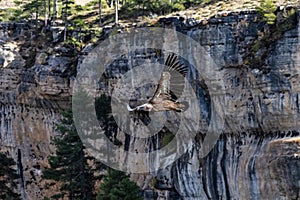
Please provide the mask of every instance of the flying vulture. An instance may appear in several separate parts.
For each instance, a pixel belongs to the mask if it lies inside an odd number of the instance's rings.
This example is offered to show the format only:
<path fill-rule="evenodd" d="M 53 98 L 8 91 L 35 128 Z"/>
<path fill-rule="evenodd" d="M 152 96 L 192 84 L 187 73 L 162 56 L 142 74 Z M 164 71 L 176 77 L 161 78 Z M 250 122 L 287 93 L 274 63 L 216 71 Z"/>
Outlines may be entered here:
<path fill-rule="evenodd" d="M 185 81 L 184 80 L 187 73 L 188 67 L 180 63 L 178 56 L 172 53 L 167 58 L 165 62 L 165 68 L 162 73 L 155 92 L 152 98 L 147 102 L 143 104 L 133 107 L 127 104 L 128 111 L 136 111 L 145 112 L 156 111 L 154 112 L 161 111 L 174 111 L 178 112 L 185 111 L 189 105 L 185 102 L 177 102 L 178 98 L 181 96 L 184 86 Z"/>

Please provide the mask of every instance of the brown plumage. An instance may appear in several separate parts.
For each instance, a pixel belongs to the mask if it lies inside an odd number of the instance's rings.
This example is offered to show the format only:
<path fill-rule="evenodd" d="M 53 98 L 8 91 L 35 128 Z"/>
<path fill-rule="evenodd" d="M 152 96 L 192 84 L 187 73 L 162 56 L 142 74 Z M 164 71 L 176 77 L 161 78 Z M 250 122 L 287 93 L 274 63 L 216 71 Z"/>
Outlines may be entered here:
<path fill-rule="evenodd" d="M 171 110 L 179 112 L 183 111 L 187 109 L 187 103 L 183 103 L 176 101 L 181 94 L 183 90 L 184 84 L 184 78 L 187 72 L 187 67 L 181 64 L 178 58 L 175 54 L 170 54 L 167 58 L 165 64 L 166 67 L 162 73 L 161 77 L 155 92 L 152 98 L 147 103 L 131 108 L 128 104 L 126 108 L 130 111 L 148 111 L 146 112 L 155 111 L 167 111 Z"/>

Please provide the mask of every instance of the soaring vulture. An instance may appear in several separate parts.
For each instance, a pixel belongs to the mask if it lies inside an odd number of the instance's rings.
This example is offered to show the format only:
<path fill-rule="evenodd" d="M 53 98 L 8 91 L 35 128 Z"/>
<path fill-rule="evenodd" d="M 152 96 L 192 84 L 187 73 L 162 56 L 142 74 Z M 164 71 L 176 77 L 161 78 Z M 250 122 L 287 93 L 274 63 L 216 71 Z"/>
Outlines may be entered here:
<path fill-rule="evenodd" d="M 188 67 L 180 63 L 178 56 L 174 54 L 169 54 L 165 62 L 165 68 L 162 73 L 158 84 L 155 92 L 152 98 L 146 103 L 137 106 L 133 108 L 127 104 L 128 111 L 140 111 L 144 112 L 157 111 L 174 111 L 179 112 L 187 110 L 188 104 L 185 102 L 177 102 L 178 99 L 182 93 L 184 86 L 185 81 L 184 80 L 187 73 Z"/>

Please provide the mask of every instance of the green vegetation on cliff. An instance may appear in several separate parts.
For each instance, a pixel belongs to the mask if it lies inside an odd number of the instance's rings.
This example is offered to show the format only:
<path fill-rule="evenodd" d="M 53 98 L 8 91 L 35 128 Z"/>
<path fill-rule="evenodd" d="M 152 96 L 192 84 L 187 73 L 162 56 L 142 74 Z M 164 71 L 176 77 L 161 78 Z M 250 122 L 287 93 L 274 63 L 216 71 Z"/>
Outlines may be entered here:
<path fill-rule="evenodd" d="M 141 200 L 143 199 L 141 195 L 140 190 L 136 183 L 132 182 L 124 172 L 118 171 L 110 168 L 105 176 L 103 181 L 100 186 L 100 191 L 98 195 L 97 196 L 97 200 Z"/>
<path fill-rule="evenodd" d="M 0 22 L 4 21 L 25 22 L 31 25 L 33 36 L 30 38 L 39 37 L 44 37 L 40 40 L 53 40 L 47 35 L 47 31 L 54 27 L 62 30 L 63 35 L 62 39 L 65 45 L 71 45 L 80 51 L 87 43 L 96 43 L 102 37 L 103 29 L 115 26 L 123 28 L 135 26 L 152 26 L 157 25 L 159 16 L 177 15 L 187 17 L 191 17 L 200 20 L 206 20 L 220 12 L 224 11 L 228 12 L 236 10 L 255 9 L 263 16 L 262 20 L 266 20 L 268 24 L 274 24 L 276 20 L 276 10 L 279 5 L 288 5 L 299 6 L 299 2 L 295 0 L 290 1 L 270 0 L 244 0 L 240 2 L 233 0 L 154 0 L 147 1 L 137 0 L 92 0 L 84 5 L 80 5 L 76 4 L 76 0 L 29 0 L 23 1 L 19 0 L 15 0 L 16 7 L 5 9 L 0 9 Z"/>
<path fill-rule="evenodd" d="M 298 22 L 297 21 L 296 9 L 292 7 L 286 8 L 280 12 L 276 12 L 277 8 L 273 5 L 268 3 L 266 5 L 265 0 L 257 9 L 260 16 L 260 22 L 266 24 L 262 29 L 258 31 L 258 35 L 254 41 L 248 45 L 248 51 L 244 57 L 244 64 L 245 64 L 252 68 L 262 68 L 264 64 L 266 59 L 270 54 L 270 53 L 274 47 L 274 45 L 279 39 L 283 37 L 284 33 L 292 29 L 296 28 Z"/>
<path fill-rule="evenodd" d="M 53 143 L 56 148 L 55 154 L 49 156 L 48 160 L 50 167 L 43 171 L 43 178 L 48 180 L 47 185 L 48 188 L 60 188 L 57 192 L 47 198 L 54 199 L 60 199 L 65 198 L 70 199 L 91 200 L 96 199 L 116 200 L 120 199 L 137 200 L 142 199 L 139 187 L 135 183 L 131 181 L 125 173 L 108 168 L 95 159 L 93 156 L 89 155 L 77 132 L 74 121 L 74 116 L 70 110 L 67 110 L 61 113 L 63 117 L 57 125 L 58 135 L 52 138 Z M 114 133 L 116 127 L 112 122 L 113 120 L 111 115 L 110 100 L 105 94 L 96 99 L 95 107 L 89 104 L 90 100 L 88 95 L 84 90 L 80 90 L 74 95 L 73 102 L 73 108 L 80 113 L 82 118 L 86 118 L 85 113 L 91 112 L 90 109 L 94 109 L 96 106 L 97 117 L 107 136 L 108 135 Z M 83 108 L 76 108 L 77 104 L 82 104 L 86 106 L 81 110 Z M 105 174 L 103 180 L 100 184 L 100 188 L 98 183 L 102 178 L 103 174 Z M 112 142 L 116 144 L 117 140 L 112 136 L 113 140 Z M 98 195 L 96 196 L 97 188 L 99 187 Z M 83 129 L 86 130 L 83 124 Z"/>
<path fill-rule="evenodd" d="M 257 8 L 258 13 L 262 13 L 260 14 L 263 15 L 264 19 L 266 20 L 268 24 L 274 24 L 276 19 L 275 11 L 277 10 L 277 6 L 275 4 L 273 0 L 261 0 L 260 6 L 258 7 Z"/>
<path fill-rule="evenodd" d="M 95 195 L 93 190 L 90 188 L 93 188 L 95 179 L 93 175 L 93 172 L 88 164 L 89 157 L 85 154 L 83 145 L 77 132 L 73 122 L 72 115 L 71 111 L 66 111 L 62 113 L 64 117 L 61 124 L 56 127 L 61 134 L 53 138 L 53 142 L 57 149 L 55 155 L 50 156 L 49 159 L 50 168 L 43 170 L 43 178 L 47 179 L 52 180 L 48 186 L 50 187 L 56 184 L 60 184 L 59 191 L 55 194 L 50 197 L 56 199 L 66 198 L 71 199 L 93 199 Z"/>
<path fill-rule="evenodd" d="M 16 170 L 14 168 L 15 164 L 16 165 L 15 161 L 11 158 L 7 157 L 5 154 L 1 153 L 0 154 L 0 199 L 9 200 L 13 200 L 20 199 L 20 195 L 15 192 L 17 189 L 17 182 L 19 177 Z"/>
<path fill-rule="evenodd" d="M 79 17 L 85 20 L 86 23 L 90 24 L 107 25 L 111 23 L 115 23 L 115 12 L 118 12 L 118 17 L 121 22 L 134 22 L 137 18 L 141 17 L 145 20 L 149 17 L 156 15 L 165 15 L 174 12 L 183 11 L 179 14 L 188 15 L 192 14 L 201 18 L 208 16 L 213 16 L 216 12 L 225 11 L 229 12 L 234 10 L 247 9 L 253 9 L 259 7 L 259 10 L 264 13 L 266 18 L 270 19 L 274 19 L 273 13 L 278 5 L 289 5 L 298 6 L 300 5 L 299 1 L 295 0 L 244 0 L 240 1 L 230 0 L 151 0 L 147 1 L 139 0 L 90 0 L 84 5 L 80 5 L 76 4 L 76 0 L 27 0 L 23 1 L 19 0 L 14 0 L 16 6 L 10 8 L 0 9 L 0 21 L 7 21 L 34 20 L 38 19 L 45 22 L 46 25 L 48 20 L 51 24 L 64 22 L 65 23 Z"/>

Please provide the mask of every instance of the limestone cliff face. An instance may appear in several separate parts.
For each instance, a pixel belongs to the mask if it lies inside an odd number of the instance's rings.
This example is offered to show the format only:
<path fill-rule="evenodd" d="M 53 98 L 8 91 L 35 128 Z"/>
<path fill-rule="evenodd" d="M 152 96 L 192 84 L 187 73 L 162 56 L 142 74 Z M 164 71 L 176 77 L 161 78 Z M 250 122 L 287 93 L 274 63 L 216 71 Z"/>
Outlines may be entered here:
<path fill-rule="evenodd" d="M 41 51 L 35 53 L 38 55 L 44 55 L 44 60 L 36 58 L 31 64 L 27 63 L 31 56 L 35 59 L 32 49 L 24 47 L 22 41 L 30 40 L 25 33 L 27 28 L 25 24 L 8 24 L 4 23 L 0 25 L 0 111 L 0 142 L 2 151 L 9 151 L 11 155 L 17 162 L 19 174 L 21 175 L 19 189 L 24 199 L 42 199 L 44 192 L 41 182 L 41 171 L 47 164 L 47 156 L 54 150 L 50 145 L 50 137 L 55 134 L 55 122 L 60 118 L 59 109 L 64 108 L 68 105 L 70 85 L 70 79 L 64 75 L 68 68 L 68 57 L 58 56 L 54 54 L 50 55 L 46 52 Z"/>
<path fill-rule="evenodd" d="M 201 159 L 199 150 L 202 145 L 203 135 L 199 134 L 196 138 L 192 149 L 171 166 L 167 167 L 155 174 L 149 175 L 135 175 L 131 176 L 145 191 L 146 199 L 267 199 L 300 199 L 300 173 L 299 130 L 300 110 L 299 106 L 300 80 L 300 39 L 299 12 L 296 17 L 296 25 L 285 32 L 264 50 L 255 50 L 251 47 L 260 36 L 266 26 L 258 21 L 256 15 L 252 12 L 243 12 L 211 19 L 205 23 L 189 23 L 177 18 L 162 20 L 163 26 L 173 27 L 199 42 L 210 54 L 216 64 L 216 70 L 221 72 L 224 85 L 224 95 L 219 105 L 225 109 L 223 130 L 220 130 L 220 139 L 207 157 Z M 0 29 L 0 107 L 0 134 L 1 150 L 9 151 L 18 164 L 19 171 L 21 175 L 20 188 L 25 199 L 40 199 L 45 193 L 41 179 L 41 169 L 47 164 L 46 158 L 52 150 L 50 143 L 50 137 L 55 134 L 55 123 L 59 118 L 59 110 L 67 106 L 72 84 L 72 68 L 73 58 L 67 53 L 67 49 L 59 48 L 52 50 L 42 48 L 34 53 L 33 62 L 28 62 L 32 55 L 19 47 L 27 48 L 17 42 L 27 35 L 23 32 L 27 26 L 23 24 L 1 24 Z M 120 71 L 126 71 L 128 66 L 122 62 L 115 62 L 110 75 L 115 78 Z M 120 132 L 119 140 L 126 140 L 126 148 L 133 149 L 141 144 L 123 137 Z M 250 63 L 249 59 L 254 59 L 250 54 L 261 58 L 263 65 Z M 158 144 L 153 140 L 143 143 L 152 147 Z M 190 52 L 191 61 L 196 57 L 198 52 Z M 263 51 L 267 52 L 266 56 L 262 56 Z"/>
<path fill-rule="evenodd" d="M 170 190 L 174 189 L 184 199 L 300 199 L 299 142 L 299 94 L 300 38 L 299 13 L 297 17 L 297 26 L 287 31 L 277 40 L 267 48 L 268 53 L 266 57 L 259 57 L 264 65 L 248 65 L 246 61 L 248 48 L 258 37 L 262 25 L 258 22 L 254 13 L 248 12 L 241 15 L 233 15 L 209 20 L 207 24 L 203 26 L 194 27 L 186 31 L 188 35 L 200 43 L 209 52 L 216 63 L 217 70 L 223 72 L 223 79 L 225 87 L 225 100 L 219 104 L 225 108 L 225 122 L 222 136 L 214 148 L 206 158 L 199 159 L 199 148 L 203 145 L 199 138 L 193 148 L 193 149 L 168 170 L 164 170 L 157 175 L 158 188 L 164 189 L 168 185 Z M 199 168 L 194 169 L 194 163 L 199 163 Z M 197 52 L 193 52 L 193 56 L 197 56 Z"/>

